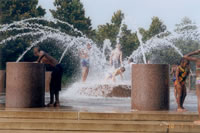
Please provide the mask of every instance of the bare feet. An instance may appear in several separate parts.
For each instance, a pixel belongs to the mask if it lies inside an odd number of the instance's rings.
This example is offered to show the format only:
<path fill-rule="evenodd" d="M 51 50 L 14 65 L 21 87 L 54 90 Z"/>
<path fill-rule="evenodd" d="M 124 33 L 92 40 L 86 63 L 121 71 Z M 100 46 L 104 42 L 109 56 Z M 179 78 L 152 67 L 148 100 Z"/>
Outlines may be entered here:
<path fill-rule="evenodd" d="M 183 107 L 182 108 L 185 112 L 188 111 L 188 110 Z"/>
<path fill-rule="evenodd" d="M 184 112 L 187 111 L 183 108 L 179 108 L 178 107 L 177 112 Z"/>
<path fill-rule="evenodd" d="M 54 104 L 53 103 L 49 103 L 48 102 L 47 107 L 54 107 Z"/>
<path fill-rule="evenodd" d="M 200 120 L 196 121 L 194 121 L 194 124 L 199 125 L 200 125 Z"/>

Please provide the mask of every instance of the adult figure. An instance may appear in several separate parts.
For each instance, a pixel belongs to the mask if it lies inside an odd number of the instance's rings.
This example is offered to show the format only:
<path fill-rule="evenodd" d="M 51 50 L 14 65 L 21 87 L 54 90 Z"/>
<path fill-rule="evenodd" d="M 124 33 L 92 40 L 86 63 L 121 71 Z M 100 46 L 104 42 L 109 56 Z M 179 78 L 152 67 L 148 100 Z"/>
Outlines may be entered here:
<path fill-rule="evenodd" d="M 87 48 L 80 51 L 81 64 L 82 68 L 82 82 L 85 82 L 88 76 L 90 63 L 89 56 L 90 58 L 90 52 L 91 46 L 88 42 L 87 47 Z"/>
<path fill-rule="evenodd" d="M 110 61 L 110 65 L 113 66 L 114 69 L 120 68 L 122 65 L 122 56 L 121 45 L 119 44 L 117 44 L 115 49 L 111 52 Z"/>
<path fill-rule="evenodd" d="M 33 51 L 35 56 L 39 57 L 38 58 L 36 62 L 38 63 L 42 63 L 47 64 L 51 66 L 53 70 L 51 75 L 50 88 L 50 101 L 48 105 L 47 106 L 51 107 L 55 106 L 53 107 L 58 107 L 60 106 L 59 97 L 59 91 L 61 91 L 61 84 L 63 69 L 61 65 L 62 64 L 59 64 L 57 60 L 45 52 L 43 51 L 38 47 L 34 47 Z M 55 104 L 54 101 L 54 95 L 55 97 Z"/>
<path fill-rule="evenodd" d="M 200 125 L 200 58 L 194 57 L 194 55 L 196 55 L 200 54 L 200 50 L 196 50 L 196 51 L 189 53 L 184 56 L 185 59 L 192 61 L 194 61 L 196 65 L 196 92 L 198 100 L 198 108 L 199 116 L 199 120 L 194 122 L 195 124 Z"/>

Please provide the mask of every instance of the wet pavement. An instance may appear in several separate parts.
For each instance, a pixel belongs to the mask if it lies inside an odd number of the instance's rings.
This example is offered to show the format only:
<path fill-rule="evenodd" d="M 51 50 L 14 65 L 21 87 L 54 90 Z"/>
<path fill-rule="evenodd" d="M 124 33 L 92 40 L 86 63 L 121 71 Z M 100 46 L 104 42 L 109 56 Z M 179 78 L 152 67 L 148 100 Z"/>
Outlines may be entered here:
<path fill-rule="evenodd" d="M 108 98 L 98 97 L 72 97 L 74 96 L 68 97 L 70 96 L 66 97 L 61 95 L 61 103 L 63 106 L 67 106 L 71 107 L 75 109 L 82 110 L 101 110 L 114 111 L 112 110 L 119 111 L 131 111 L 131 98 L 112 98 L 106 97 Z M 185 101 L 184 106 L 188 111 L 193 112 L 197 112 L 197 99 L 195 91 L 188 91 L 187 97 L 186 97 Z M 170 109 L 171 111 L 176 110 L 177 106 L 174 95 L 173 90 L 172 88 L 170 91 Z M 47 96 L 47 100 L 49 99 Z"/>
<path fill-rule="evenodd" d="M 105 111 L 118 111 L 127 112 L 131 111 L 131 99 L 129 98 L 112 98 L 106 97 L 108 98 L 100 97 L 83 97 L 71 96 L 67 96 L 67 97 L 62 95 L 63 92 L 61 92 L 61 96 L 60 99 L 62 107 L 62 109 L 74 110 L 91 111 L 100 111 L 98 112 Z M 185 101 L 184 106 L 189 112 L 197 112 L 197 98 L 195 92 L 196 91 L 188 91 L 188 93 Z M 173 89 L 171 89 L 170 92 L 170 111 L 175 111 L 177 106 L 175 102 L 174 94 L 173 93 Z M 0 99 L 1 107 L 4 107 L 5 101 L 5 96 L 1 94 Z M 50 102 L 49 101 L 49 95 L 50 94 L 46 93 L 46 103 Z"/>

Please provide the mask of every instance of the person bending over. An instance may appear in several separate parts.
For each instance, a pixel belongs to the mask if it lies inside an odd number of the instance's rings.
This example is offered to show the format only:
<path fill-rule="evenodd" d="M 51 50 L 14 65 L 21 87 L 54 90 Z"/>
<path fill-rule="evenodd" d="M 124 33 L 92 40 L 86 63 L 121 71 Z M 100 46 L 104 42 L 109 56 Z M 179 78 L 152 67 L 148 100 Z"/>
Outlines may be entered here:
<path fill-rule="evenodd" d="M 61 91 L 61 83 L 63 71 L 63 69 L 61 65 L 62 64 L 59 64 L 57 60 L 43 51 L 38 47 L 34 47 L 33 49 L 34 55 L 38 57 L 37 61 L 35 62 L 40 63 L 42 63 L 47 64 L 51 66 L 53 70 L 51 75 L 50 88 L 50 102 L 47 106 L 51 107 L 55 106 L 53 107 L 58 107 L 60 106 L 59 97 L 59 91 Z M 54 101 L 54 95 L 55 97 L 55 104 Z"/>
<path fill-rule="evenodd" d="M 200 50 L 196 50 L 196 51 L 189 53 L 185 55 L 184 56 L 185 59 L 192 61 L 194 61 L 196 65 L 196 91 L 198 103 L 199 120 L 194 122 L 195 124 L 200 125 L 200 58 L 196 57 L 193 56 L 196 55 L 200 54 Z"/>

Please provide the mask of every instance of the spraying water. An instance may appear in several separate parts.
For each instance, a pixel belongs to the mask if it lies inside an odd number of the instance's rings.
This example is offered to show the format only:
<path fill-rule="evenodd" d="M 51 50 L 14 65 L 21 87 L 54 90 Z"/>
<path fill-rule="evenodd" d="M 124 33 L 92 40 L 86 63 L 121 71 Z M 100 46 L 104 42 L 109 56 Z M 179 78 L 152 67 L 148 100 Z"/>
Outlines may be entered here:
<path fill-rule="evenodd" d="M 21 20 L 23 21 L 14 22 L 10 24 L 0 25 L 0 32 L 7 32 L 15 30 L 21 32 L 25 30 L 29 31 L 24 33 L 19 33 L 16 35 L 11 36 L 0 41 L 0 45 L 6 45 L 10 41 L 19 38 L 41 36 L 35 39 L 18 58 L 17 61 L 18 62 L 25 56 L 27 52 L 31 50 L 33 47 L 46 40 L 51 39 L 57 40 L 58 45 L 59 43 L 59 48 L 63 50 L 63 52 L 59 60 L 60 64 L 61 63 L 67 52 L 73 48 L 72 52 L 75 56 L 79 56 L 78 54 L 80 49 L 85 49 L 87 44 L 90 43 L 92 47 L 90 51 L 91 51 L 90 56 L 90 72 L 87 80 L 88 82 L 83 85 L 78 79 L 63 95 L 64 97 L 65 95 L 74 96 L 74 94 L 82 95 L 79 92 L 83 86 L 86 88 L 95 88 L 100 84 L 105 85 L 110 84 L 114 85 L 111 83 L 105 83 L 104 78 L 110 68 L 108 61 L 108 58 L 112 50 L 111 43 L 108 39 L 105 40 L 102 49 L 96 46 L 98 45 L 90 39 L 86 37 L 83 33 L 75 28 L 71 25 L 65 22 L 56 19 L 36 18 L 30 18 L 32 19 Z M 144 43 L 142 41 L 142 36 L 137 31 L 137 35 L 140 42 L 140 46 L 135 50 L 132 53 L 128 58 L 132 57 L 135 63 L 139 63 L 140 57 L 142 57 L 144 63 L 147 63 L 146 56 L 149 53 L 154 50 L 165 50 L 166 47 L 172 47 L 176 53 L 183 57 L 183 55 L 180 49 L 172 43 L 178 38 L 192 39 L 198 41 L 200 36 L 199 33 L 199 29 L 184 33 L 180 33 L 172 32 L 168 35 L 163 37 L 158 37 L 166 33 L 162 33 L 158 35 L 153 37 L 149 40 Z M 69 35 L 63 32 L 58 29 L 31 22 L 33 21 L 45 21 L 50 22 L 55 24 L 60 23 L 65 24 L 70 27 L 74 31 L 81 35 L 77 37 Z M 130 84 L 130 72 L 126 71 L 124 74 L 125 80 L 121 82 L 118 82 L 118 84 Z M 119 43 L 121 32 L 122 34 L 122 27 L 125 21 L 123 21 L 120 28 L 117 38 L 117 43 Z M 125 67 L 130 66 L 127 64 L 127 60 L 124 60 Z M 96 93 L 101 94 L 97 90 Z"/>
<path fill-rule="evenodd" d="M 144 51 L 142 37 L 141 35 L 138 30 L 137 34 L 140 44 L 141 48 L 141 52 L 143 56 L 144 65 L 145 64 L 147 64 L 146 57 Z"/>

